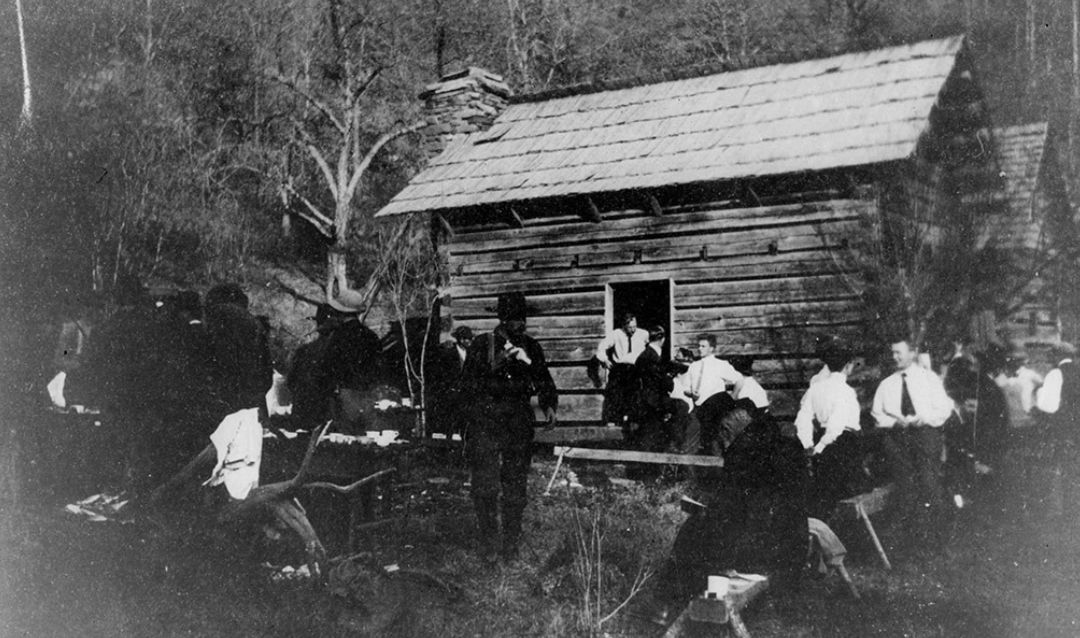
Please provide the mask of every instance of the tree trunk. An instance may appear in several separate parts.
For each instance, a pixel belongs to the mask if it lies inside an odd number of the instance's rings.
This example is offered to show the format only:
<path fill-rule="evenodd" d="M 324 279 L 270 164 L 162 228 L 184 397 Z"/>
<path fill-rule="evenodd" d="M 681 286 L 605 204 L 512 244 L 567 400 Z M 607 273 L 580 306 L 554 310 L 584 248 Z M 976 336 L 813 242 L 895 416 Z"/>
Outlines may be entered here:
<path fill-rule="evenodd" d="M 17 20 L 24 87 L 23 94 L 23 101 L 19 124 L 20 128 L 25 128 L 32 125 L 33 114 L 32 103 L 32 94 L 28 63 L 27 45 L 25 35 L 23 13 L 21 0 L 16 0 Z"/>

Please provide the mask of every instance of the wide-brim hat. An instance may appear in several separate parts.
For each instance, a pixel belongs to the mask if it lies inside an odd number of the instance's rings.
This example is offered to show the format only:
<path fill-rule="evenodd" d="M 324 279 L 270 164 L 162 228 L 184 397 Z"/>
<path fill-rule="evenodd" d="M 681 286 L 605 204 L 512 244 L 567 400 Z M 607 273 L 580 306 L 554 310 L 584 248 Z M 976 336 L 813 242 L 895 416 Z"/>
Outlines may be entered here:
<path fill-rule="evenodd" d="M 498 297 L 496 306 L 493 308 L 488 308 L 488 311 L 495 312 L 500 321 L 525 320 L 530 313 L 535 311 L 535 308 L 529 305 L 526 301 L 524 294 L 520 292 L 501 293 Z"/>
<path fill-rule="evenodd" d="M 330 304 L 323 303 L 317 305 L 316 314 L 309 318 L 314 320 L 318 327 L 332 321 L 339 321 L 344 320 L 350 317 L 355 313 L 344 312 L 336 308 Z"/>

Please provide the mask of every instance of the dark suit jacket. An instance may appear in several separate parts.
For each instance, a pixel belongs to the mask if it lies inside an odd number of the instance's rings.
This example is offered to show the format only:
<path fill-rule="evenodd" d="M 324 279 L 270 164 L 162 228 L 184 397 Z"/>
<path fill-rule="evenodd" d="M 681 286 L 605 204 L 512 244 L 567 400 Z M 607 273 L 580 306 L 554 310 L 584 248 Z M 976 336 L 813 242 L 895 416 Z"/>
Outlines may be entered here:
<path fill-rule="evenodd" d="M 668 374 L 659 354 L 650 345 L 638 357 L 635 363 L 635 368 L 640 384 L 640 391 L 639 398 L 642 409 L 653 413 L 666 411 L 670 394 L 673 388 L 673 380 Z"/>

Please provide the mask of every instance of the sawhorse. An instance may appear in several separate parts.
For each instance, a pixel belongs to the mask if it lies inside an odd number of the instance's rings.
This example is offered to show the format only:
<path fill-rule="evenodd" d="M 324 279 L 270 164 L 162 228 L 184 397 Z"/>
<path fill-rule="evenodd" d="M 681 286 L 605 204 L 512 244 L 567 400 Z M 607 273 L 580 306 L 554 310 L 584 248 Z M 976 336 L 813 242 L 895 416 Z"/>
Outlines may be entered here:
<path fill-rule="evenodd" d="M 736 576 L 731 579 L 729 591 L 723 599 L 711 599 L 700 597 L 693 599 L 667 630 L 662 638 L 680 638 L 690 621 L 718 625 L 729 625 L 737 638 L 751 638 L 748 630 L 741 617 L 741 609 L 768 588 L 768 580 L 764 576 L 750 581 L 743 577 Z"/>
<path fill-rule="evenodd" d="M 891 484 L 874 489 L 870 492 L 854 496 L 840 501 L 840 505 L 852 511 L 856 517 L 862 520 L 881 559 L 886 569 L 891 569 L 891 565 L 869 517 L 870 515 L 878 512 L 885 508 L 888 497 L 895 487 Z"/>

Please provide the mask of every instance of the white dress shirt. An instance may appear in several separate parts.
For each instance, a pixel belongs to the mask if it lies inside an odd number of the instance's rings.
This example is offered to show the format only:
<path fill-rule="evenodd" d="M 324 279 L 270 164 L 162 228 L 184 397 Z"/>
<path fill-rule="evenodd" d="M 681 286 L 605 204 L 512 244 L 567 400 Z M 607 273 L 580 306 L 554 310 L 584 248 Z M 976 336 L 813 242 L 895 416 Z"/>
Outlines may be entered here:
<path fill-rule="evenodd" d="M 752 400 L 758 409 L 763 409 L 769 407 L 769 402 L 766 391 L 752 376 L 747 376 L 743 375 L 741 379 L 735 382 L 735 386 L 733 390 L 734 399 L 739 400 L 747 397 Z"/>
<path fill-rule="evenodd" d="M 916 415 L 928 425 L 932 427 L 941 427 L 950 416 L 954 408 L 954 403 L 946 393 L 941 379 L 932 371 L 914 363 L 904 370 L 895 372 L 880 383 L 873 399 L 872 414 L 880 428 L 893 428 L 901 414 L 901 401 L 903 381 L 902 374 L 906 374 L 908 389 Z"/>
<path fill-rule="evenodd" d="M 798 438 L 806 450 L 813 447 L 814 419 L 820 424 L 824 432 L 815 449 L 818 453 L 833 442 L 846 431 L 860 431 L 860 407 L 855 390 L 847 384 L 847 376 L 841 372 L 824 374 L 819 374 L 803 396 L 795 422 Z"/>
<path fill-rule="evenodd" d="M 725 360 L 709 355 L 691 364 L 688 372 L 690 379 L 690 389 L 696 396 L 695 403 L 699 406 L 712 396 L 725 391 L 728 384 L 734 384 L 743 377 L 730 363 Z"/>
<path fill-rule="evenodd" d="M 680 400 L 685 402 L 690 410 L 694 409 L 694 402 L 686 393 L 692 389 L 689 372 L 688 371 L 673 377 L 673 388 L 670 394 L 671 398 Z"/>
<path fill-rule="evenodd" d="M 1031 413 L 1032 409 L 1036 406 L 1036 392 L 1043 382 L 1043 378 L 1036 372 L 1025 366 L 1020 366 L 1013 375 L 1000 375 L 994 380 L 1002 390 L 1005 397 L 1008 410 L 1009 423 L 1010 427 L 1024 427 L 1034 424 L 1035 420 Z"/>
<path fill-rule="evenodd" d="M 638 328 L 631 337 L 621 327 L 609 333 L 599 344 L 596 351 L 596 357 L 602 361 L 609 361 L 607 350 L 613 350 L 611 359 L 611 363 L 628 364 L 633 364 L 648 344 L 648 336 L 647 331 Z"/>
<path fill-rule="evenodd" d="M 1036 406 L 1042 413 L 1052 414 L 1057 412 L 1060 407 L 1061 394 L 1063 385 L 1063 376 L 1058 366 L 1047 373 L 1044 379 L 1043 384 L 1036 394 Z M 1073 361 L 1071 359 L 1064 359 L 1058 365 Z"/>

